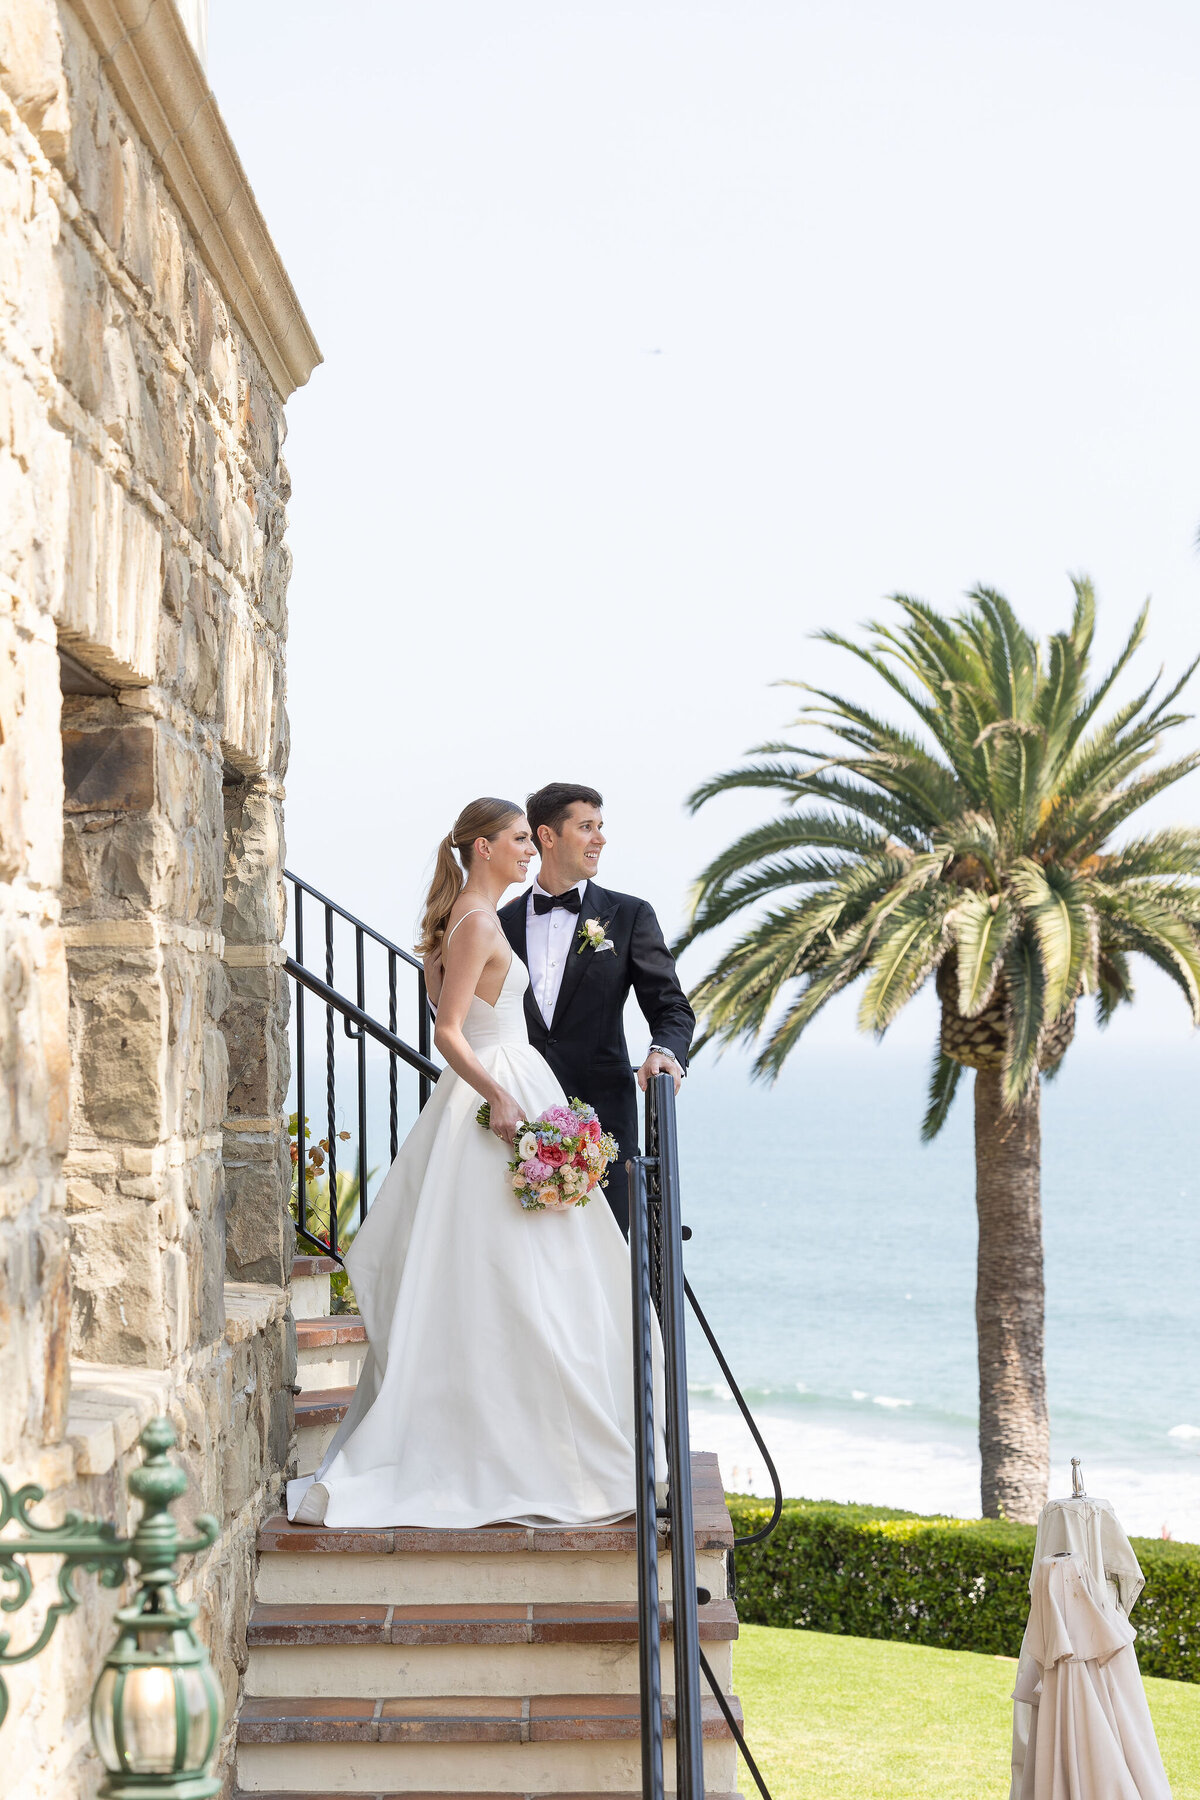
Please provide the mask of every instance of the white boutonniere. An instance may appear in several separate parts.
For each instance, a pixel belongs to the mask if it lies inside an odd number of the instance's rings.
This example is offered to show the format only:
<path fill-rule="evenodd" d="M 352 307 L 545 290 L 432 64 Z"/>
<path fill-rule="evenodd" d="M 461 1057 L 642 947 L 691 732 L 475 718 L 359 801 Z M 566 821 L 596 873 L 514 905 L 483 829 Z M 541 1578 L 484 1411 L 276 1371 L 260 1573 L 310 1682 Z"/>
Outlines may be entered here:
<path fill-rule="evenodd" d="M 594 918 L 583 920 L 579 928 L 578 935 L 580 940 L 576 954 L 582 953 L 585 948 L 589 948 L 594 952 L 613 951 L 615 947 L 613 940 L 606 935 L 607 922 Z"/>

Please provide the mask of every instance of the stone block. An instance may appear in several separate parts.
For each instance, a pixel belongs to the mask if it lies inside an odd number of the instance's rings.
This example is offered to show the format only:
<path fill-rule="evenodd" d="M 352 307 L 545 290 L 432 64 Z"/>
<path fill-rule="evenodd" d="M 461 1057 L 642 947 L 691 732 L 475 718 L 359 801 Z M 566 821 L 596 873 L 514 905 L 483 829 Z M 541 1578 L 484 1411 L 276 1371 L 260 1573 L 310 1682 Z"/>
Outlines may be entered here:
<path fill-rule="evenodd" d="M 290 1055 L 286 1032 L 288 1002 L 285 973 L 277 967 L 234 967 L 229 970 L 230 998 L 221 1021 L 228 1052 L 228 1118 L 281 1118 L 289 1077 Z"/>
<path fill-rule="evenodd" d="M 64 1435 L 70 1395 L 69 1363 L 71 1336 L 71 1298 L 72 1292 L 69 1236 L 65 1220 L 52 1216 L 45 1220 L 39 1231 L 36 1276 L 39 1293 L 43 1350 L 42 1415 L 41 1425 L 43 1442 L 50 1445 L 57 1444 Z"/>
<path fill-rule="evenodd" d="M 161 591 L 162 538 L 157 522 L 82 450 L 72 447 L 67 494 L 67 532 L 62 585 L 54 606 L 60 633 L 67 646 L 78 644 L 87 665 L 113 681 L 149 682 L 156 668 L 158 610 Z"/>
<path fill-rule="evenodd" d="M 98 1136 L 147 1143 L 158 1141 L 163 1128 L 165 1032 L 163 996 L 155 980 L 126 978 L 108 983 L 100 1006 L 91 1008 L 81 1030 L 79 1045 L 79 1082 L 83 1106 L 89 1125 Z"/>
<path fill-rule="evenodd" d="M 249 1145 L 229 1133 L 225 1157 L 225 1204 L 227 1269 L 231 1279 L 286 1285 L 294 1255 L 294 1230 L 287 1206 L 290 1189 L 290 1161 L 282 1143 Z M 249 1160 L 256 1148 L 265 1160 Z"/>
<path fill-rule="evenodd" d="M 219 1128 L 225 1116 L 229 1089 L 229 1058 L 227 1045 L 223 1032 L 217 1025 L 204 1026 L 201 1075 L 202 1097 L 201 1129 L 208 1132 Z"/>
<path fill-rule="evenodd" d="M 228 786 L 225 797 L 225 860 L 222 929 L 227 944 L 251 945 L 278 944 L 283 936 L 284 915 L 282 826 L 278 801 L 247 782 Z"/>
<path fill-rule="evenodd" d="M 73 1277 L 72 1347 L 75 1354 L 88 1362 L 121 1363 L 164 1370 L 168 1364 L 168 1330 L 157 1208 L 144 1200 L 114 1196 L 113 1203 L 103 1211 L 73 1214 L 70 1221 Z"/>
<path fill-rule="evenodd" d="M 54 7 L 26 4 L 6 4 L 0 11 L 0 71 L 5 89 L 23 121 L 37 139 L 48 159 L 66 164 L 71 131 L 69 94 L 63 64 L 63 50 Z"/>
<path fill-rule="evenodd" d="M 83 409 L 91 414 L 98 410 L 103 392 L 103 338 L 105 307 L 105 280 L 79 237 L 72 231 L 60 232 L 53 246 L 51 271 L 47 286 L 50 312 L 51 358 L 59 378 Z"/>
<path fill-rule="evenodd" d="M 202 575 L 196 574 L 190 581 L 181 625 L 179 678 L 181 694 L 199 717 L 208 718 L 214 717 L 220 682 L 221 658 L 220 609 L 211 583 Z"/>
<path fill-rule="evenodd" d="M 93 871 L 88 885 L 106 913 L 117 911 L 120 915 L 142 917 L 160 901 L 172 851 L 161 819 L 154 812 L 138 815 L 116 816 L 102 823 L 95 822 L 80 842 L 85 865 Z"/>
<path fill-rule="evenodd" d="M 224 610 L 220 702 L 222 746 L 227 759 L 245 775 L 265 770 L 269 757 L 271 724 L 277 685 L 280 679 L 277 647 L 255 628 L 245 603 L 234 595 Z"/>
<path fill-rule="evenodd" d="M 120 726 L 79 730 L 69 729 L 62 732 L 65 803 L 67 812 L 146 812 L 154 805 L 156 794 L 155 767 L 155 730 L 152 724 L 131 721 Z"/>
<path fill-rule="evenodd" d="M 20 721 L 24 698 L 24 681 L 19 659 L 19 644 L 16 632 L 9 617 L 0 617 L 0 880 L 11 881 L 23 870 L 26 854 Z"/>
<path fill-rule="evenodd" d="M 5 919 L 0 913 L 0 953 L 3 957 L 0 978 L 0 1167 L 47 1153 L 60 1158 L 65 1151 L 69 1077 L 66 1028 L 65 962 L 61 935 L 58 930 L 27 919 Z"/>
<path fill-rule="evenodd" d="M 9 616 L 0 617 L 0 880 L 13 880 L 19 873 L 48 888 L 57 884 L 60 875 L 62 834 L 60 761 L 58 751 L 61 709 L 56 652 L 51 644 L 19 631 Z"/>
<path fill-rule="evenodd" d="M 225 1325 L 223 1296 L 226 1268 L 224 1197 L 224 1171 L 215 1152 L 194 1158 L 185 1172 L 187 1202 L 191 1215 L 185 1239 L 189 1284 L 189 1331 L 193 1348 L 219 1341 Z"/>
<path fill-rule="evenodd" d="M 61 930 L 51 927 L 43 934 L 36 971 L 41 1041 L 46 1083 L 45 1144 L 51 1156 L 64 1156 L 70 1143 L 70 1097 L 69 984 L 65 946 Z"/>

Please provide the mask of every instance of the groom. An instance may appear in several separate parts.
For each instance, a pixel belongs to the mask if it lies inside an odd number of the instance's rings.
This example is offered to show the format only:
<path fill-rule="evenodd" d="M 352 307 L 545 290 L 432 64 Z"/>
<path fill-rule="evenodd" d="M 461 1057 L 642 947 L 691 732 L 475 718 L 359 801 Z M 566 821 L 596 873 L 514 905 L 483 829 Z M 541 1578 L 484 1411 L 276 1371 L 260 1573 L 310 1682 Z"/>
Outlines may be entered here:
<path fill-rule="evenodd" d="M 622 1230 L 628 1236 L 628 1186 L 624 1160 L 638 1154 L 637 1089 L 660 1071 L 672 1073 L 677 1094 L 686 1068 L 695 1022 L 652 907 L 646 901 L 600 888 L 594 878 L 604 842 L 601 794 L 588 786 L 553 782 L 528 797 L 526 812 L 542 861 L 532 888 L 501 909 L 498 915 L 512 948 L 527 966 L 531 980 L 524 1002 L 531 1043 L 546 1059 L 569 1098 L 577 1096 L 595 1109 L 605 1130 L 617 1137 L 620 1153 L 608 1176 L 607 1199 Z M 631 987 L 651 1030 L 651 1048 L 635 1077 L 624 1036 L 623 1009 Z"/>

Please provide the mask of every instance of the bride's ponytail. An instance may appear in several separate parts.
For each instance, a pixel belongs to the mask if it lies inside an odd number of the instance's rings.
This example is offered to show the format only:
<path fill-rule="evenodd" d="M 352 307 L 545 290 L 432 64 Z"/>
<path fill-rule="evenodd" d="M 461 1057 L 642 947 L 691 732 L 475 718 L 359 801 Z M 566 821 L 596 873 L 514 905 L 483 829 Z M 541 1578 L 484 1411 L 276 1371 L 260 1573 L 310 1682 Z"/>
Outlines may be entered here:
<path fill-rule="evenodd" d="M 426 901 L 416 953 L 423 957 L 438 948 L 453 908 L 465 884 L 464 868 L 469 872 L 474 842 L 480 838 L 492 840 L 522 813 L 522 808 L 512 802 L 486 796 L 473 802 L 461 812 L 452 829 L 439 843 L 434 871 Z"/>

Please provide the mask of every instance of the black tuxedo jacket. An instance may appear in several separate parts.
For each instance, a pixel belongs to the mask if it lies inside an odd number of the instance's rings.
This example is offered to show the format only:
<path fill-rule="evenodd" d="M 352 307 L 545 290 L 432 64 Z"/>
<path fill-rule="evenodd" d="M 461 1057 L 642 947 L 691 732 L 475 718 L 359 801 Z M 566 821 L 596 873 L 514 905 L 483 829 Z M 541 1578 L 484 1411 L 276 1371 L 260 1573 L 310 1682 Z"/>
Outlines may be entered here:
<path fill-rule="evenodd" d="M 683 991 L 653 908 L 644 900 L 587 883 L 577 923 L 596 917 L 614 943 L 613 950 L 571 949 L 551 1022 L 546 1023 L 530 988 L 524 999 L 530 1042 L 545 1057 L 569 1098 L 578 1097 L 596 1109 L 603 1128 L 618 1138 L 619 1158 L 608 1177 L 608 1201 L 623 1230 L 629 1231 L 625 1159 L 638 1154 L 638 1089 L 624 1033 L 623 1010 L 631 988 L 649 1025 L 653 1043 L 672 1052 L 685 1070 L 696 1019 Z M 527 964 L 528 890 L 499 911 L 500 922 L 515 953 Z"/>

